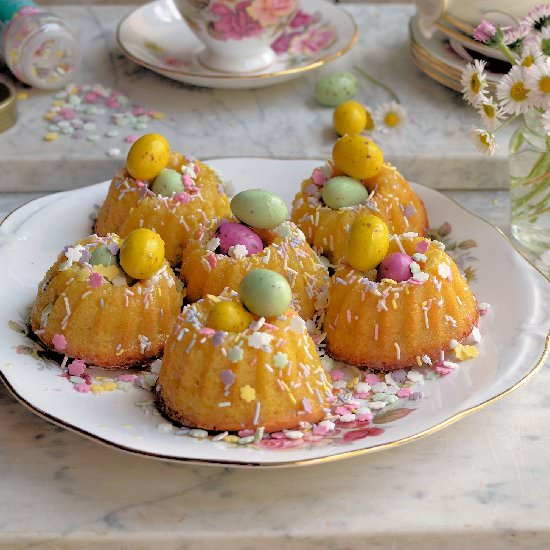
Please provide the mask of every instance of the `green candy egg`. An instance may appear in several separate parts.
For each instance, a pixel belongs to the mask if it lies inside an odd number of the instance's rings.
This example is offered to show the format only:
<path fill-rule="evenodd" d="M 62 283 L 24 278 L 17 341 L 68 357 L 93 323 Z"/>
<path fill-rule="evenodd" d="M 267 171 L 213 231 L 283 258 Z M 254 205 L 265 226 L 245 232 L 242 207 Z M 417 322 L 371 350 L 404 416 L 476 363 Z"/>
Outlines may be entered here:
<path fill-rule="evenodd" d="M 242 303 L 248 310 L 255 314 L 266 318 L 279 316 L 287 310 L 292 300 L 292 293 L 290 285 L 284 277 L 278 273 L 265 269 L 254 269 L 245 276 L 240 285 L 239 292 L 239 296 Z"/>
<path fill-rule="evenodd" d="M 276 227 L 288 218 L 288 207 L 282 198 L 270 192 L 259 189 L 250 189 L 236 194 L 231 201 L 231 209 L 234 215 L 243 223 L 251 227 L 262 229 L 272 229 Z"/>
<path fill-rule="evenodd" d="M 368 192 L 364 185 L 352 178 L 345 176 L 337 176 L 328 180 L 323 187 L 322 194 L 323 200 L 328 207 L 335 210 L 345 207 L 353 206 L 364 202 L 368 197 Z"/>
<path fill-rule="evenodd" d="M 165 168 L 161 170 L 155 179 L 151 188 L 154 193 L 164 196 L 169 197 L 174 193 L 178 193 L 184 191 L 184 187 L 182 179 L 182 174 L 172 169 Z"/>
<path fill-rule="evenodd" d="M 106 266 L 115 265 L 117 262 L 116 257 L 111 254 L 106 245 L 100 245 L 93 250 L 90 257 L 89 263 L 92 265 L 102 265 Z"/>
<path fill-rule="evenodd" d="M 315 87 L 315 98 L 321 105 L 329 107 L 334 107 L 345 101 L 349 100 L 355 96 L 357 92 L 357 81 L 354 75 L 348 72 L 339 72 L 324 77 L 319 80 Z"/>

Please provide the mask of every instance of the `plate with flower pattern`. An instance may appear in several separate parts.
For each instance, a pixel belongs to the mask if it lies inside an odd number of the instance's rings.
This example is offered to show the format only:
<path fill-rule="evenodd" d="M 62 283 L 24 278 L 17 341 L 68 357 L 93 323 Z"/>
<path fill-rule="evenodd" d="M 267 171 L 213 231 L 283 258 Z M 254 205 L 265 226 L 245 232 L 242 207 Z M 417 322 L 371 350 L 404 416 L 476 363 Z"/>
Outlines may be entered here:
<path fill-rule="evenodd" d="M 76 381 L 31 338 L 27 327 L 28 309 L 35 297 L 38 284 L 63 247 L 90 233 L 97 207 L 105 198 L 108 182 L 46 196 L 22 206 L 6 218 L 0 227 L 0 283 L 3 307 L 0 313 L 0 376 L 13 395 L 32 411 L 61 426 L 118 449 L 163 460 L 237 466 L 287 466 L 318 463 L 386 449 L 429 435 L 507 394 L 529 379 L 543 363 L 547 351 L 550 320 L 550 286 L 547 280 L 520 255 L 501 232 L 436 191 L 414 183 L 414 188 L 426 204 L 435 237 L 441 240 L 469 280 L 480 302 L 490 303 L 480 321 L 479 355 L 454 367 L 438 369 L 424 365 L 388 376 L 363 371 L 323 358 L 323 363 L 337 386 L 331 429 L 304 429 L 270 435 L 260 433 L 216 434 L 174 426 L 160 415 L 152 400 L 158 362 L 143 371 L 104 371 L 90 367 L 84 375 L 92 390 L 85 394 L 75 390 Z M 280 195 L 290 203 L 302 180 L 320 165 L 320 161 L 232 158 L 209 161 L 237 191 L 259 185 Z"/>

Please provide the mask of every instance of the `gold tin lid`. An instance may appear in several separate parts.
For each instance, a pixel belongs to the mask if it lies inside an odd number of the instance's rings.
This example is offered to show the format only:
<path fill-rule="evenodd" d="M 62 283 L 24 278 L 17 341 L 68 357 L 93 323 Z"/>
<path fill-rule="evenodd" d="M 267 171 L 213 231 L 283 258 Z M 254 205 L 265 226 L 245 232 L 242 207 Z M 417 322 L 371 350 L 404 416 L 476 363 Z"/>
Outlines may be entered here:
<path fill-rule="evenodd" d="M 0 133 L 5 131 L 15 125 L 17 118 L 17 105 L 15 88 L 9 81 L 1 77 L 0 78 Z"/>

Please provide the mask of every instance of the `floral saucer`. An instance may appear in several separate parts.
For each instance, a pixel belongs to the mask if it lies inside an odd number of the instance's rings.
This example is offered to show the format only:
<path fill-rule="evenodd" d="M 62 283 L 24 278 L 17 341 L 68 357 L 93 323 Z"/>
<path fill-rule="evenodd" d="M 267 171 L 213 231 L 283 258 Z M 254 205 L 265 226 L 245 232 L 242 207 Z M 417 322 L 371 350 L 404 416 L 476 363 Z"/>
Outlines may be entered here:
<path fill-rule="evenodd" d="M 257 72 L 239 75 L 216 72 L 200 64 L 197 57 L 205 47 L 192 32 L 171 0 L 156 0 L 134 10 L 119 23 L 116 36 L 118 45 L 126 56 L 136 63 L 174 80 L 205 87 L 231 89 L 261 88 L 296 78 L 303 73 L 319 67 L 341 56 L 353 47 L 358 37 L 358 29 L 352 16 L 340 7 L 322 0 L 302 0 L 300 9 L 289 24 L 287 29 L 274 40 L 271 46 L 276 54 L 276 59 L 270 66 Z"/>

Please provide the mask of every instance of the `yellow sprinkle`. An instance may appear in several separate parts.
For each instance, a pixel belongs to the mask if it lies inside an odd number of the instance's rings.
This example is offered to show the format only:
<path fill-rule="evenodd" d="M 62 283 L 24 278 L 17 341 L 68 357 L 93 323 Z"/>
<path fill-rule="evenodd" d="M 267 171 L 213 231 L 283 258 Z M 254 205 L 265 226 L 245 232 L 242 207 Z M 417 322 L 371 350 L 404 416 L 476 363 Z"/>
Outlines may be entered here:
<path fill-rule="evenodd" d="M 160 112 L 156 111 L 151 114 L 151 117 L 156 120 L 162 120 L 165 118 L 165 114 L 162 112 Z"/>
<path fill-rule="evenodd" d="M 97 376 L 96 375 L 95 380 L 101 381 L 107 379 L 107 377 L 103 376 Z"/>
<path fill-rule="evenodd" d="M 416 356 L 416 361 L 418 366 L 421 367 L 422 365 L 422 361 L 420 356 Z"/>
<path fill-rule="evenodd" d="M 94 393 L 101 393 L 104 391 L 102 385 L 96 384 L 92 384 L 90 387 L 91 391 Z"/>
<path fill-rule="evenodd" d="M 289 391 L 288 393 L 289 397 L 294 405 L 298 404 L 297 403 L 297 402 L 293 394 Z"/>
<path fill-rule="evenodd" d="M 132 424 L 128 423 L 124 424 L 123 423 L 122 427 L 128 429 L 132 429 L 135 427 Z"/>
<path fill-rule="evenodd" d="M 461 361 L 476 357 L 479 355 L 479 351 L 475 345 L 466 345 L 458 344 L 454 349 L 457 360 Z"/>
<path fill-rule="evenodd" d="M 118 389 L 118 387 L 116 383 L 111 381 L 110 382 L 106 382 L 102 384 L 102 387 L 104 391 L 113 391 Z"/>
<path fill-rule="evenodd" d="M 398 283 L 394 280 L 390 278 L 384 278 L 379 282 L 389 284 L 396 284 Z"/>
<path fill-rule="evenodd" d="M 59 138 L 59 134 L 54 132 L 49 132 L 51 133 L 47 133 L 43 136 L 43 140 L 47 142 L 51 142 L 55 141 Z"/>
<path fill-rule="evenodd" d="M 249 385 L 246 385 L 240 388 L 240 397 L 247 402 L 251 402 L 255 400 L 256 400 L 256 390 Z"/>
<path fill-rule="evenodd" d="M 22 101 L 28 99 L 29 95 L 28 93 L 24 91 L 21 91 L 17 93 L 16 96 L 17 99 Z"/>
<path fill-rule="evenodd" d="M 207 294 L 207 299 L 215 303 L 218 303 L 222 301 L 217 297 L 213 295 L 209 294 Z"/>
<path fill-rule="evenodd" d="M 64 100 L 56 100 L 54 101 L 53 101 L 52 105 L 56 107 L 61 107 L 65 104 Z"/>
<path fill-rule="evenodd" d="M 397 309 L 397 304 L 395 299 L 393 299 L 391 303 L 393 309 Z"/>
<path fill-rule="evenodd" d="M 356 377 L 347 382 L 347 387 L 349 389 L 353 389 L 359 383 L 360 379 L 359 377 Z"/>
<path fill-rule="evenodd" d="M 43 119 L 47 121 L 51 121 L 56 115 L 56 113 L 51 112 L 47 112 L 43 117 Z"/>
<path fill-rule="evenodd" d="M 427 305 L 427 301 L 423 301 L 422 303 L 422 307 L 426 307 Z"/>
<path fill-rule="evenodd" d="M 239 441 L 239 437 L 235 435 L 228 435 L 223 439 L 225 442 L 232 443 L 238 443 Z"/>
<path fill-rule="evenodd" d="M 125 351 L 122 347 L 120 350 L 116 352 L 117 357 L 118 356 L 122 355 Z"/>

